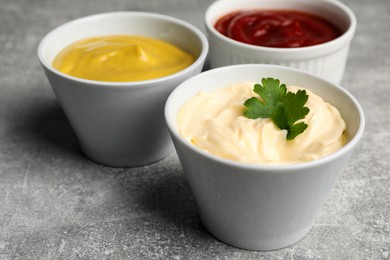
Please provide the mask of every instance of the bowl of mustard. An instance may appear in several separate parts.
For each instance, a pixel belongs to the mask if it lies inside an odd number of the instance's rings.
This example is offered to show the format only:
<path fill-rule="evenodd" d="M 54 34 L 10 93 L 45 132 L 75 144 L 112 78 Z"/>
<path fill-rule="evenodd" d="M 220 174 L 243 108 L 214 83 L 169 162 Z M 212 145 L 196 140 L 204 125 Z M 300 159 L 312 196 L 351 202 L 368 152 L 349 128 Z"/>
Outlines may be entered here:
<path fill-rule="evenodd" d="M 164 158 L 173 148 L 164 120 L 163 114 L 165 101 L 172 90 L 185 80 L 201 72 L 208 50 L 208 42 L 203 33 L 191 24 L 175 18 L 154 13 L 136 12 L 113 12 L 88 16 L 68 22 L 52 30 L 41 41 L 38 47 L 38 57 L 57 99 L 65 113 L 77 136 L 81 150 L 91 159 L 102 164 L 115 167 L 130 167 L 148 164 Z"/>

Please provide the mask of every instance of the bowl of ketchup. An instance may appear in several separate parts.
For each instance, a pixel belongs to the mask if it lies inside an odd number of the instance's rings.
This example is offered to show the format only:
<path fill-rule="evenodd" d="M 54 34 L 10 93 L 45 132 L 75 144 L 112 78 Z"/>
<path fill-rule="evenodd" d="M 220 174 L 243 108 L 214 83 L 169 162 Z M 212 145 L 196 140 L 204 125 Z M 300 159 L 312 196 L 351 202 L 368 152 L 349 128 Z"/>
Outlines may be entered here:
<path fill-rule="evenodd" d="M 206 28 L 210 44 L 210 51 L 209 56 L 211 68 L 244 63 L 257 63 L 283 65 L 302 69 L 339 84 L 343 76 L 350 45 L 356 29 L 356 18 L 352 11 L 344 4 L 335 0 L 250 0 L 232 1 L 218 0 L 207 8 L 205 18 Z"/>

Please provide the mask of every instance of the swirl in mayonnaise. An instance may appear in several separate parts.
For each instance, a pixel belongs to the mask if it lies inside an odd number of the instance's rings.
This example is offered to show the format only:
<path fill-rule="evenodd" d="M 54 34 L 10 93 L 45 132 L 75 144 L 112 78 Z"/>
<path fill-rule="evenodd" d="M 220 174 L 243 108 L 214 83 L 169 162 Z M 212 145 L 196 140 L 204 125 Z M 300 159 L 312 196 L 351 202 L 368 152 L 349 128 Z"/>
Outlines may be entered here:
<path fill-rule="evenodd" d="M 286 140 L 287 130 L 279 130 L 270 119 L 249 119 L 243 116 L 245 100 L 256 95 L 253 91 L 253 83 L 247 83 L 235 84 L 209 93 L 201 92 L 186 101 L 179 111 L 177 122 L 179 134 L 199 148 L 220 157 L 241 162 L 279 164 L 297 163 L 315 160 L 333 153 L 341 148 L 345 143 L 345 134 L 346 124 L 337 109 L 307 89 L 306 92 L 309 97 L 305 106 L 309 108 L 311 112 L 302 120 L 309 126 L 304 132 L 292 140 Z M 295 92 L 303 87 L 287 87 L 288 91 Z"/>

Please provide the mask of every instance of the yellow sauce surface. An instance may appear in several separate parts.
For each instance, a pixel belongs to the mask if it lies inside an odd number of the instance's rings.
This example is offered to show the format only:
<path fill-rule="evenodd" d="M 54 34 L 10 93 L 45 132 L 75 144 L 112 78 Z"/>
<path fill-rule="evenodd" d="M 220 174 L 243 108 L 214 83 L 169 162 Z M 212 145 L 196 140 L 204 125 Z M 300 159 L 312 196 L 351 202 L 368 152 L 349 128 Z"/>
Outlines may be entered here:
<path fill-rule="evenodd" d="M 76 42 L 63 49 L 55 58 L 53 62 L 53 67 L 66 74 L 85 79 L 112 82 L 127 82 L 147 80 L 163 77 L 177 72 L 189 66 L 195 61 L 195 57 L 187 53 L 172 44 L 157 39 L 139 36 L 123 35 L 116 35 L 114 36 L 108 36 L 84 39 Z"/>

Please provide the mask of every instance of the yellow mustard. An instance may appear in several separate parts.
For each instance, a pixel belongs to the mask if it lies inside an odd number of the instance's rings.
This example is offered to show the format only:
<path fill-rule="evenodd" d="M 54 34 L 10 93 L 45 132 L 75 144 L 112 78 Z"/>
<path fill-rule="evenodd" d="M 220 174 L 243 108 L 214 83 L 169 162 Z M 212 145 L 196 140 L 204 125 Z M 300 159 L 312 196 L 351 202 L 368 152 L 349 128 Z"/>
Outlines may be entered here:
<path fill-rule="evenodd" d="M 113 36 L 108 36 L 84 39 L 76 42 L 63 49 L 55 58 L 53 62 L 53 67 L 66 74 L 81 78 L 92 80 L 114 82 L 129 82 L 153 79 L 166 76 L 177 72 L 191 65 L 195 60 L 194 56 L 185 52 L 172 44 L 156 39 L 147 37 L 124 35 L 117 35 Z"/>

